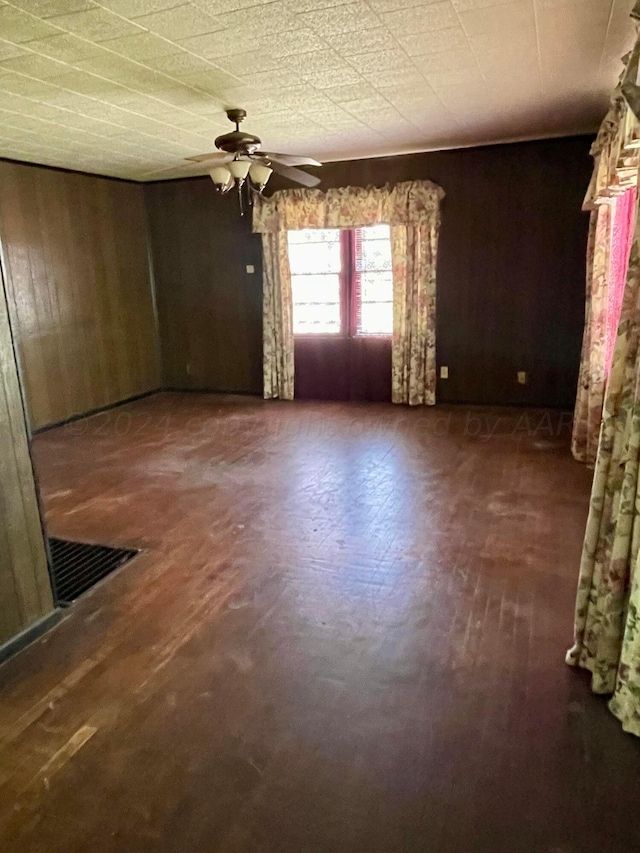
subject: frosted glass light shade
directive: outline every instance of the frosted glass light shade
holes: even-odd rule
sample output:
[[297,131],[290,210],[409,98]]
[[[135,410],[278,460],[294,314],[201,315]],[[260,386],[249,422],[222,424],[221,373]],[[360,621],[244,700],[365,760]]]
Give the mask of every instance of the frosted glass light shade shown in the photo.
[[209,174],[214,184],[222,188],[226,187],[231,180],[231,174],[229,170],[226,166],[217,166],[210,170]]
[[248,174],[251,164],[249,161],[243,160],[235,160],[228,164],[228,169],[232,176],[237,180],[244,180]]
[[261,190],[264,188],[270,177],[273,171],[272,169],[265,165],[260,163],[252,163],[249,170],[249,175],[253,183]]

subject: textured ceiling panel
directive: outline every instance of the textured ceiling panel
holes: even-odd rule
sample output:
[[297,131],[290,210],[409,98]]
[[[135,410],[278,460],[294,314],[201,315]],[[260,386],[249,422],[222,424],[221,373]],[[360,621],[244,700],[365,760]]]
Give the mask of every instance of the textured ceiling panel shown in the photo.
[[630,47],[635,33],[629,16],[632,0],[287,0],[101,0],[0,0],[0,156],[140,180],[202,173],[203,167],[185,162],[185,157],[212,150],[214,136],[231,129],[223,112],[227,106],[248,109],[247,130],[261,136],[267,149],[309,154],[325,160],[379,155],[593,131],[598,126],[621,68],[620,57]]

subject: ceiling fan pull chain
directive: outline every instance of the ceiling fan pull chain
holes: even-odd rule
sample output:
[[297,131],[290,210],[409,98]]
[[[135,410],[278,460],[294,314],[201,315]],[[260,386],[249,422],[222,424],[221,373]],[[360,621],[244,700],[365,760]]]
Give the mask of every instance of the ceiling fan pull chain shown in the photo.
[[239,182],[237,183],[238,189],[238,198],[239,202],[240,214],[242,216],[244,216],[244,214],[242,194],[243,183]]

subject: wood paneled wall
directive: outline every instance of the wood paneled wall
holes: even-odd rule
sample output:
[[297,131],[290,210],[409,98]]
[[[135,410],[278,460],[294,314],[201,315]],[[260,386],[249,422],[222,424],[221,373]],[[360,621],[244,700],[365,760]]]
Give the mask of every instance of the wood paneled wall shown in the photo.
[[[262,373],[262,293],[260,236],[251,234],[251,216],[240,217],[237,198],[217,195],[209,177],[203,179],[172,181],[145,186],[158,310],[164,381],[166,387],[184,389],[208,389],[236,392],[261,393]],[[246,265],[254,265],[255,273],[247,274]]]
[[[439,401],[507,405],[573,406],[583,326],[587,217],[580,208],[590,175],[589,137],[572,138],[328,164],[321,169],[322,187],[376,184],[422,178],[437,182],[446,190],[438,266],[437,345],[438,363],[449,367],[449,380],[438,380]],[[236,198],[216,196],[208,177],[146,186],[146,193],[154,254],[166,382],[174,387],[261,392],[261,278],[245,274],[246,263],[260,269],[260,241],[250,233],[248,220],[239,218]],[[516,373],[527,371],[529,383],[519,386]]]
[[0,273],[0,645],[53,610],[53,605],[33,473],[27,439],[23,407],[3,282]]
[[[588,216],[580,210],[593,167],[589,152],[591,137],[575,137],[328,165],[322,170],[323,186],[363,185],[430,178],[445,189],[437,271],[437,364],[449,366],[449,379],[438,381],[437,400],[445,402],[572,408],[574,404],[584,321],[585,263]],[[527,372],[527,385],[518,384],[517,371]]]
[[159,387],[158,344],[149,269],[146,218],[142,187],[136,184],[0,161],[0,233],[6,272],[8,298],[21,364],[28,414],[32,428],[39,428]]

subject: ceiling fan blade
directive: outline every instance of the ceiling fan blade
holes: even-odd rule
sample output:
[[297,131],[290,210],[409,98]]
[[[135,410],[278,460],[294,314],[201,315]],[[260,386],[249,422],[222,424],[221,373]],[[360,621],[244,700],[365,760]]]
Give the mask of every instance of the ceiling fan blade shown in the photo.
[[231,162],[234,158],[234,154],[230,154],[220,151],[194,156],[185,158],[186,160],[198,163],[211,163],[215,165],[222,165]]
[[261,155],[269,159],[283,164],[287,166],[315,166],[317,167],[323,165],[318,161],[309,157],[277,153],[263,152],[257,152]]
[[275,161],[271,161],[271,168],[277,173],[295,182],[303,185],[307,187],[316,187],[320,182],[320,178],[309,174],[299,169],[290,167]]

